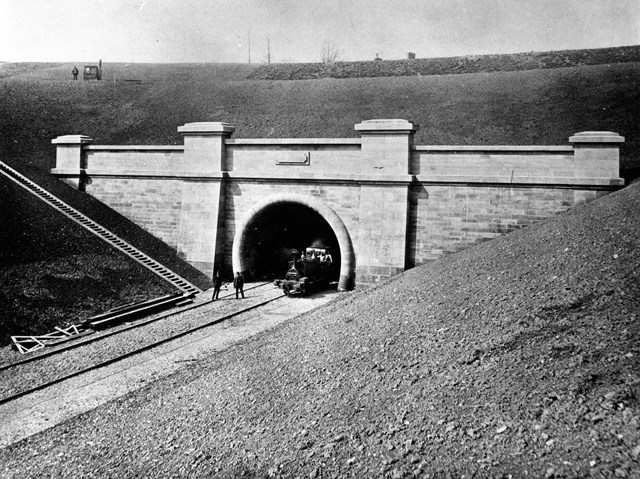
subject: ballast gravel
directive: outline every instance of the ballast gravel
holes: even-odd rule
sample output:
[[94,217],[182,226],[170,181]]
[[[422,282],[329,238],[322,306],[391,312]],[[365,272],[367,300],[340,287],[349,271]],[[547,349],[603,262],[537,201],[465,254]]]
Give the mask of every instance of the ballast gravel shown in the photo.
[[[85,369],[181,333],[223,317],[236,311],[239,305],[246,308],[282,295],[271,283],[256,288],[254,285],[247,288],[247,298],[240,303],[236,302],[233,295],[223,294],[218,302],[210,302],[211,292],[202,293],[198,299],[202,306],[196,310],[190,310],[173,314],[157,315],[161,319],[137,328],[124,330],[119,333],[91,343],[31,362],[17,365],[13,368],[0,371],[0,399],[7,397]],[[11,355],[16,359],[21,359],[16,351]],[[95,336],[100,336],[102,332],[95,332]]]
[[634,185],[541,223],[405,273],[370,290],[341,295],[337,301],[197,362],[190,368],[1,451],[2,477],[392,477],[640,477],[640,327],[638,321],[640,288],[640,185]]

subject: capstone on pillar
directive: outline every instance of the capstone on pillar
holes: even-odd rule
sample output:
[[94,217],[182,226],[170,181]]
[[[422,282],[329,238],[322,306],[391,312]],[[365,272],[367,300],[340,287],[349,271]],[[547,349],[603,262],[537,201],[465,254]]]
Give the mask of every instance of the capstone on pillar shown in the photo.
[[90,137],[83,135],[67,135],[60,136],[52,140],[52,144],[56,145],[56,164],[51,173],[56,175],[66,183],[77,189],[83,190],[82,180],[86,177],[86,157],[83,153],[83,146],[89,144],[93,141]]
[[411,150],[413,146],[414,134],[420,127],[404,119],[373,119],[356,124],[355,129],[361,136],[361,144],[362,172],[385,175],[409,174]]
[[235,130],[235,126],[222,122],[194,122],[178,127],[178,132],[182,134],[184,138],[184,163],[180,169],[202,172],[215,172],[226,171],[225,156],[225,147],[224,140],[232,136]]
[[623,184],[623,180],[619,178],[619,153],[620,145],[625,142],[625,138],[614,132],[602,131],[586,131],[577,133],[569,138],[569,142],[572,143],[574,151],[574,158],[576,162],[576,175],[581,175],[586,178],[610,179],[613,184]]

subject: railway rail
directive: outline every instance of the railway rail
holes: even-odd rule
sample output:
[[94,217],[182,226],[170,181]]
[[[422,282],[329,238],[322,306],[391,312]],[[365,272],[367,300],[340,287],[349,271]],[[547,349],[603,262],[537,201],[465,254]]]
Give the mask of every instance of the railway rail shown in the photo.
[[[25,369],[31,365],[36,364],[49,358],[52,362],[51,369],[59,364],[55,361],[71,350],[92,345],[108,338],[113,338],[144,326],[151,326],[159,321],[188,311],[201,309],[211,305],[211,301],[185,307],[177,311],[170,312],[154,318],[143,320],[116,330],[83,339],[71,344],[25,359],[4,365],[0,369],[0,374],[6,375],[10,373],[14,379],[22,374],[25,378],[24,387],[18,388],[14,387],[9,391],[0,391],[0,404],[4,404],[37,391],[42,390],[72,378],[123,360],[130,357],[206,328],[265,305],[283,297],[280,292],[272,294],[266,294],[265,299],[260,298],[255,301],[243,301],[250,302],[249,306],[223,313],[214,319],[201,321],[196,319],[179,331],[169,334],[157,333],[162,337],[150,341],[142,346],[129,347],[125,346],[124,351],[114,351],[114,354],[107,354],[108,357],[96,358],[96,362],[87,366],[85,363],[71,372],[63,372],[45,381],[37,381],[39,375]],[[270,282],[247,287],[244,292],[252,291],[269,293]],[[36,385],[29,384],[29,378],[36,376]],[[84,359],[91,354],[89,350],[83,355]],[[231,293],[220,298],[223,299],[228,297],[235,293]],[[140,342],[134,339],[135,345]]]

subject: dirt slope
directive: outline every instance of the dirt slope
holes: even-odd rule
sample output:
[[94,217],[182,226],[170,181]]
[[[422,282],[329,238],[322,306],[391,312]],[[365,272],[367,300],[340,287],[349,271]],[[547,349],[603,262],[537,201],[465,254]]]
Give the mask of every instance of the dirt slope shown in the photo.
[[124,254],[109,245],[20,187],[0,175],[0,266],[0,346],[10,345],[10,335],[45,334],[54,331],[55,326],[65,326],[79,323],[91,316],[104,312],[113,307],[165,295],[177,291],[174,287]]
[[635,185],[552,219],[411,271],[370,290],[343,296],[340,300],[267,334],[217,354],[189,370],[1,452],[5,477],[41,476],[160,477],[504,477],[639,477],[640,471],[640,327],[638,320],[640,293],[640,185]]

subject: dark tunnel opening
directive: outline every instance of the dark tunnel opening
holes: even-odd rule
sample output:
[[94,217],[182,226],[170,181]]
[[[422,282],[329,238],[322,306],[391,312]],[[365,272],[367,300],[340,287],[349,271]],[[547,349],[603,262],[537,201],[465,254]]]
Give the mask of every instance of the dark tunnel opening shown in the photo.
[[247,226],[243,253],[246,263],[248,273],[251,280],[269,280],[284,278],[293,250],[303,252],[305,248],[312,246],[330,248],[333,261],[331,271],[330,282],[337,282],[340,274],[341,255],[337,238],[331,227],[321,215],[307,206],[292,202],[274,204],[267,207],[252,219]]

